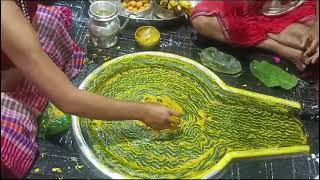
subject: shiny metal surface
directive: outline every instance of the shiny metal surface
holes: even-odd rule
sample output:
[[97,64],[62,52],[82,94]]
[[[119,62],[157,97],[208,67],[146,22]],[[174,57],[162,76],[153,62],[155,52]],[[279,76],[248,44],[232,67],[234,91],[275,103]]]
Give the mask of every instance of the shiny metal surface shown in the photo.
[[[123,179],[129,178],[121,174],[115,172],[100,162],[97,157],[93,154],[85,139],[85,135],[82,133],[79,121],[80,119],[79,117],[72,115],[72,127],[74,138],[76,142],[76,148],[80,154],[81,158],[86,164],[88,166],[94,171],[96,175],[102,178]],[[133,56],[144,54],[161,56],[165,56],[179,59],[184,62],[196,66],[200,70],[212,77],[218,78],[219,81],[222,82],[215,74],[208,69],[202,65],[190,59],[178,55],[160,52],[155,52],[149,51],[151,52],[146,52],[134,53],[125,55],[126,57],[130,56],[135,57]],[[83,90],[87,88],[87,84],[93,79],[95,75],[105,67],[112,63],[116,63],[122,60],[124,56],[122,56],[107,62],[100,66],[96,69],[84,79],[78,88]],[[210,173],[210,175],[214,175],[219,172],[215,171]]]
[[262,13],[267,16],[277,16],[288,13],[294,10],[299,7],[299,6],[303,4],[304,0],[288,0],[287,3],[282,3],[282,1],[278,0],[268,0],[270,1],[266,1],[263,7]]
[[[93,44],[97,47],[102,48],[109,48],[113,46],[117,43],[118,38],[117,37],[117,33],[118,33],[127,25],[128,21],[128,20],[122,25],[124,26],[120,26],[120,21],[118,17],[119,13],[119,9],[117,5],[111,2],[105,1],[96,1],[90,5],[89,12],[88,12],[90,19],[87,26],[89,31],[91,35],[91,40]],[[102,10],[108,10],[108,14],[104,15],[97,13]]]
[[154,14],[157,18],[164,19],[170,19],[178,17],[174,14],[174,12],[169,10],[162,7],[158,4],[155,1],[157,0],[153,0],[154,4],[153,2],[154,6]]
[[[155,0],[150,0],[151,5],[149,9],[140,13],[136,13],[131,16],[130,18],[132,21],[136,21],[141,22],[145,21],[149,23],[156,22],[164,22],[169,21],[176,20],[184,16],[182,13],[180,16],[177,16],[173,14],[173,13],[169,11],[164,9],[156,4],[154,1]],[[130,13],[130,12],[121,7],[120,2],[121,4],[121,0],[110,0],[107,2],[110,2],[118,6],[119,6],[119,16],[124,17],[126,18]],[[202,1],[192,0],[190,1],[193,7],[194,7],[199,3]],[[89,0],[91,2],[98,1],[100,0]]]
[[150,5],[146,10],[139,12],[133,12],[129,11],[120,4],[119,7],[120,15],[126,17],[130,15],[131,13],[132,15],[131,17],[132,19],[137,18],[143,18],[147,16],[153,9],[153,1],[150,1]]

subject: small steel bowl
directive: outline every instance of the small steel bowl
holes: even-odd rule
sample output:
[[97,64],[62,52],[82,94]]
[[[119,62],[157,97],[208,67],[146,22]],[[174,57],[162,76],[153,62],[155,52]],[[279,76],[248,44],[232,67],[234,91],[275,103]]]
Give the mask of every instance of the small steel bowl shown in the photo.
[[122,11],[122,15],[123,13],[126,17],[127,16],[131,14],[133,14],[133,17],[139,18],[143,18],[144,17],[148,14],[149,14],[152,9],[153,5],[153,0],[150,0],[150,4],[148,8],[143,11],[137,12],[130,11],[122,6],[121,2],[123,1],[120,1],[120,11]]
[[[150,50],[154,49],[159,45],[160,41],[160,35],[161,37],[159,30],[152,26],[143,26],[139,28],[138,28],[135,33],[135,40],[139,47],[143,49],[144,50]],[[148,28],[152,29],[154,33],[153,36],[156,38],[153,38],[153,41],[147,42],[142,39],[138,34],[143,30],[147,29]]]

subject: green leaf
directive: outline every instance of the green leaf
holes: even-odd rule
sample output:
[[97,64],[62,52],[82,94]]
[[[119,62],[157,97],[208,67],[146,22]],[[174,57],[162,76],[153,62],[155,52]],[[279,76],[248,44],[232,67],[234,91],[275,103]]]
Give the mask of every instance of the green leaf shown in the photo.
[[64,132],[68,130],[71,125],[71,116],[62,112],[56,107],[51,103],[49,103],[47,108],[44,113],[40,122],[39,129],[39,134],[38,136],[42,138],[51,136],[59,134]]
[[265,61],[259,62],[257,60],[253,60],[250,64],[250,69],[253,75],[266,85],[268,87],[273,87],[278,86],[286,90],[289,90],[296,86],[298,82],[298,78],[294,75],[288,73],[277,66],[275,66]]
[[236,74],[241,72],[242,70],[240,62],[237,59],[230,55],[222,52],[217,49],[213,47],[211,47],[204,49],[200,54],[200,58],[203,65],[214,71],[227,74]]

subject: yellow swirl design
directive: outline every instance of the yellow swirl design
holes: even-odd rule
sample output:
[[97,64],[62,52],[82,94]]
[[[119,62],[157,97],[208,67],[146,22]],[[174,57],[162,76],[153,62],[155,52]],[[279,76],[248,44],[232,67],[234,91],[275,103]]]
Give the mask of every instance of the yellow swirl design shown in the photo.
[[130,101],[144,101],[160,103],[183,113],[180,126],[176,129],[157,132],[150,130],[138,121],[116,122],[86,121],[82,118],[79,122],[84,139],[95,157],[108,168],[124,177],[145,178],[204,178],[210,174],[221,170],[231,159],[236,158],[293,153],[308,152],[307,137],[303,130],[302,124],[296,116],[301,108],[299,104],[289,101],[229,87],[212,73],[205,73],[206,69],[188,61],[183,61],[180,57],[162,53],[139,53],[125,56],[105,64],[86,79],[84,88],[93,92],[118,99]]

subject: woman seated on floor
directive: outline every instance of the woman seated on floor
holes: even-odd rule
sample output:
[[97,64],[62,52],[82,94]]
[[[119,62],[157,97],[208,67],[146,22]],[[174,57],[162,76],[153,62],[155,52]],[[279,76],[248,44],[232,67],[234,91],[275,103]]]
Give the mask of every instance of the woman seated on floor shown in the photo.
[[248,47],[255,46],[270,51],[279,55],[295,64],[298,69],[302,72],[308,66],[318,63],[319,55],[319,1],[313,0],[263,0],[259,1],[251,0],[240,0],[234,1],[230,0],[222,1],[215,1],[205,0],[198,4],[193,11],[191,17],[191,22],[198,32],[208,37],[221,42],[237,46]]
[[130,102],[124,102],[111,99],[88,92],[80,90],[73,86],[69,79],[78,74],[84,61],[84,53],[71,38],[68,33],[71,27],[71,10],[65,7],[57,6],[48,7],[37,4],[34,0],[26,1],[20,0],[18,5],[15,0],[3,0],[1,3],[1,178],[10,178],[17,179],[24,178],[27,174],[36,158],[37,152],[36,136],[37,134],[37,119],[44,109],[49,99],[64,112],[94,119],[127,120],[141,120],[151,127],[156,129],[169,128],[174,121],[170,119],[172,115],[178,116],[178,113],[168,108],[159,105]]

